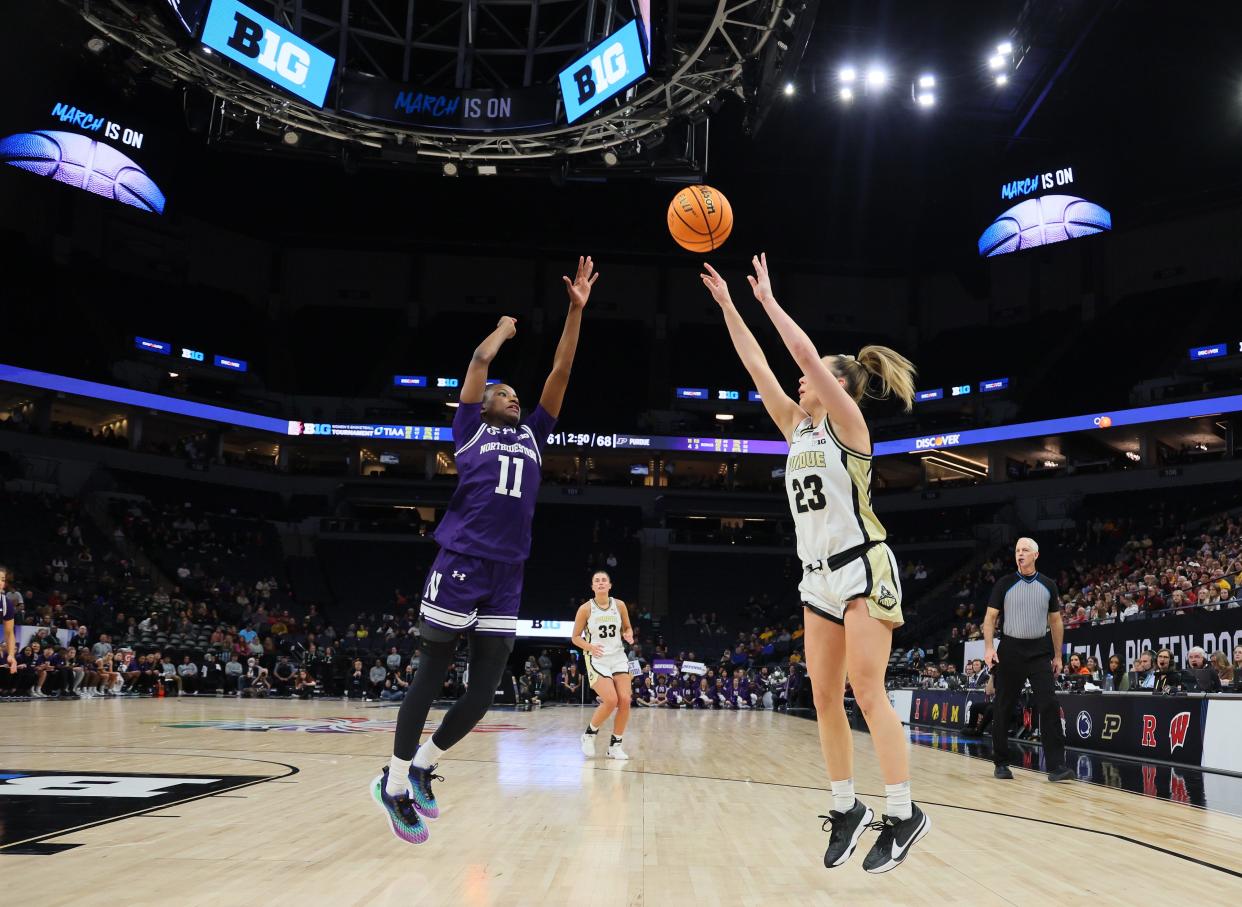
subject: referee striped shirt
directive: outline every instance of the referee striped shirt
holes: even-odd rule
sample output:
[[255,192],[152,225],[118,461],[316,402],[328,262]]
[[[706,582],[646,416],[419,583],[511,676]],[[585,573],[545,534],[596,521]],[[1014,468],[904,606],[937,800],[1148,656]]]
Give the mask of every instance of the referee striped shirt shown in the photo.
[[1000,611],[1004,619],[1003,628],[1004,636],[1017,639],[1040,639],[1049,632],[1048,615],[1059,610],[1060,602],[1056,584],[1039,572],[1028,578],[1017,571],[997,581],[992,591],[989,607]]

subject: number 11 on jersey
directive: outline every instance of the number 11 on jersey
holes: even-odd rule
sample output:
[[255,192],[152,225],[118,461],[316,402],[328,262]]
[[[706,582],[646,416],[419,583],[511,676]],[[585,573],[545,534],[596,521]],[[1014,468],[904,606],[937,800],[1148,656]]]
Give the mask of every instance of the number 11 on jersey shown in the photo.
[[[500,475],[498,484],[495,490],[496,494],[521,497],[521,491],[524,462],[521,458],[512,458],[506,455],[499,455],[500,467]],[[513,467],[513,484],[510,488],[508,482],[511,462]]]

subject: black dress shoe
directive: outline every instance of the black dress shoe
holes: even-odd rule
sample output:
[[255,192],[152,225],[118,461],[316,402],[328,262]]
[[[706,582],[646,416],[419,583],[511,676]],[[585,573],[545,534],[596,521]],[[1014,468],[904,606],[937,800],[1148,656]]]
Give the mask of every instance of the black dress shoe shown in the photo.
[[994,771],[994,778],[1001,779],[1012,780],[1014,776],[1008,766],[1003,764],[999,765],[996,765]]
[[1049,782],[1057,782],[1071,780],[1076,780],[1075,772],[1067,767],[1063,767],[1049,773],[1048,778]]

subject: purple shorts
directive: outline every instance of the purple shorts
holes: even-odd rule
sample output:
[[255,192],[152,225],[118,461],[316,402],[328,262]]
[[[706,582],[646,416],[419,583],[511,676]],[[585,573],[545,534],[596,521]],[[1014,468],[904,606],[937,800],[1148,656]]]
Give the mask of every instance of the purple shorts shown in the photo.
[[523,564],[508,564],[441,549],[432,565],[422,595],[421,616],[431,624],[452,632],[474,631],[481,634],[515,637],[523,580]]

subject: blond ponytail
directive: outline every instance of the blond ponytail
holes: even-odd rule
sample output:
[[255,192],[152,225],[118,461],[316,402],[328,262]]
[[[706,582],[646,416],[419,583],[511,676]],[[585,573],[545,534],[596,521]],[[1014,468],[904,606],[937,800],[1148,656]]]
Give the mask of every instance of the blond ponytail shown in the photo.
[[[906,412],[911,410],[915,392],[914,380],[917,370],[911,361],[890,348],[878,345],[868,345],[861,349],[857,356],[837,355],[834,371],[846,379],[847,390],[856,401],[861,403],[864,397],[883,399],[893,396],[902,402]],[[871,390],[873,379],[879,382],[878,393]]]

